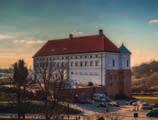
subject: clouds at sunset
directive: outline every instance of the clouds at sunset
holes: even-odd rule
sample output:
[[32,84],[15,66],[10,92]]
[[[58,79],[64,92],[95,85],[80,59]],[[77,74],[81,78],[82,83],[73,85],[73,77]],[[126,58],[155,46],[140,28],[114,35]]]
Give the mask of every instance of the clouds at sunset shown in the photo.
[[14,43],[17,44],[21,44],[24,45],[22,44],[27,45],[37,45],[45,43],[47,41],[39,40],[14,40]]
[[7,40],[15,38],[13,37],[15,36],[8,35],[0,34],[0,40]]
[[158,19],[153,19],[148,22],[151,24],[158,24]]
[[26,37],[23,40],[18,37],[19,36],[7,35],[2,35],[1,33],[0,38],[0,59],[1,59],[0,63],[0,67],[8,67],[10,66],[19,59],[24,59],[26,62],[28,66],[32,66],[32,57],[35,53],[37,50],[38,49],[47,41],[43,40],[39,40],[34,38],[30,39]]
[[88,35],[93,34],[98,34],[98,29],[103,29],[106,36],[115,43],[116,43],[118,47],[123,43],[129,48],[132,53],[132,66],[148,61],[153,60],[158,60],[158,54],[157,56],[158,46],[158,33],[157,35],[158,27],[158,13],[157,15],[158,7],[158,0],[98,0],[79,0],[74,2],[74,0],[67,0],[63,1],[59,0],[38,0],[39,2],[35,0],[2,0],[0,6],[0,67],[5,67],[9,66],[19,58],[24,58],[30,66],[32,63],[32,57],[43,44],[48,40],[59,38],[65,38],[69,37],[69,34],[72,33],[76,36]]

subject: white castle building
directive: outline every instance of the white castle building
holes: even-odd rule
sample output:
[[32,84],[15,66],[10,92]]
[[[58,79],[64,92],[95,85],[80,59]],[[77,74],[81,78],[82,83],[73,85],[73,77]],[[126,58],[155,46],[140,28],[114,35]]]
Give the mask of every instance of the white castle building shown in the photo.
[[130,96],[131,86],[131,72],[130,68],[131,68],[130,62],[131,62],[130,58],[131,52],[123,45],[119,48],[103,34],[103,30],[99,30],[99,32],[97,35],[93,35],[85,36],[75,37],[71,34],[70,33],[69,38],[53,40],[49,40],[33,57],[34,61],[34,65],[35,75],[37,79],[38,74],[38,70],[39,66],[41,67],[46,64],[44,63],[49,60],[49,63],[54,62],[58,65],[60,66],[61,65],[68,64],[68,73],[69,79],[74,80],[75,80],[79,83],[84,84],[89,84],[87,83],[91,82],[94,84],[101,85],[106,87],[107,91],[110,95],[122,94],[128,96]]

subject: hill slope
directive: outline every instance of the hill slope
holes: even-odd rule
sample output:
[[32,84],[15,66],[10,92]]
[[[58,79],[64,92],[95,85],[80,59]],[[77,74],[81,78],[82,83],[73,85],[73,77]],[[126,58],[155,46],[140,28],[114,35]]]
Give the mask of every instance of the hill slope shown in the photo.
[[133,80],[132,87],[133,88],[133,92],[158,92],[158,61],[153,61],[149,63],[144,63],[139,66],[133,67],[132,72],[133,78],[132,76]]

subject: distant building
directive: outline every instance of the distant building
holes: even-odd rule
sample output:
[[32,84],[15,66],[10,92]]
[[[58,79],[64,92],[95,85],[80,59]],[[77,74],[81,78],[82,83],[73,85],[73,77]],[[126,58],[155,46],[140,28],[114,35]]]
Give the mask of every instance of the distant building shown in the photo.
[[107,94],[111,96],[121,95],[130,96],[131,90],[131,71],[130,58],[131,52],[123,45],[119,48],[103,34],[103,30],[99,30],[99,34],[86,36],[75,37],[71,34],[70,33],[69,38],[53,40],[49,40],[33,57],[34,61],[35,76],[38,77],[38,66],[42,67],[45,63],[45,61],[49,61],[49,63],[54,62],[58,65],[60,66],[61,65],[68,64],[68,73],[69,79],[74,80],[75,80],[79,83],[83,84],[87,84],[90,82],[97,85],[105,86]]

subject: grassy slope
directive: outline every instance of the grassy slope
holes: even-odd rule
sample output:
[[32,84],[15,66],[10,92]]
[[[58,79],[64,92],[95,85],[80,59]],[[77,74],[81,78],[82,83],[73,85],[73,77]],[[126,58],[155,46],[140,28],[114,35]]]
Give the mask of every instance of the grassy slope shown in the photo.
[[138,93],[142,92],[143,93],[158,93],[158,61],[153,61],[149,63],[144,63],[138,66],[134,67],[133,66],[132,73],[133,77],[132,78],[133,82],[132,84],[133,92]]
[[154,104],[158,102],[158,96],[132,96],[137,99],[142,100],[151,104]]

